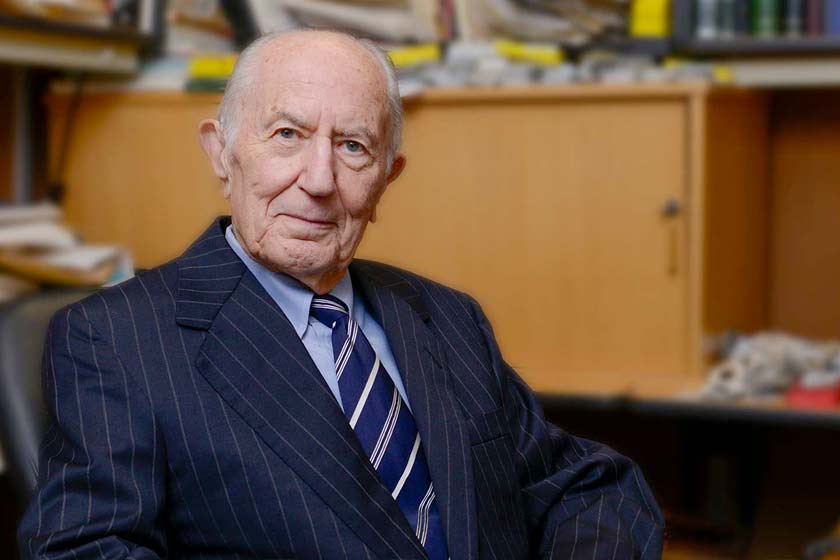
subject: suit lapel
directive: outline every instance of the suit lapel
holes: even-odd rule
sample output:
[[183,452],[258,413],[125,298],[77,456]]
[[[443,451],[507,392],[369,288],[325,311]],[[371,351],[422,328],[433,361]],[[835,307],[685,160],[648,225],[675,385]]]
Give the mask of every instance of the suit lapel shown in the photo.
[[[208,330],[195,363],[198,370],[224,399],[255,431],[324,501],[378,555],[384,558],[425,558],[425,553],[396,503],[380,481],[333,396],[292,326],[252,274],[239,262],[238,279],[233,279],[236,256],[222,237],[205,241],[201,250],[185,254],[177,305],[179,325]],[[207,293],[201,294],[200,284]]]
[[469,435],[453,395],[441,347],[424,322],[429,316],[422,304],[420,296],[407,282],[394,283],[392,279],[379,278],[374,265],[357,260],[351,267],[354,289],[360,291],[370,310],[385,332],[399,368],[422,441],[442,516],[451,558],[456,559],[477,558],[477,533]]

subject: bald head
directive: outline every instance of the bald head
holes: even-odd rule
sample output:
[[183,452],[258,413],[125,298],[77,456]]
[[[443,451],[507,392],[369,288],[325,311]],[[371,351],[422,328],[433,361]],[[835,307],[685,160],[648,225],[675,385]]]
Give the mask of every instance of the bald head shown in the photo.
[[348,70],[349,77],[365,83],[372,95],[379,96],[387,115],[387,159],[389,168],[400,147],[402,123],[402,107],[395,70],[386,53],[371,41],[357,39],[344,33],[318,30],[295,30],[265,35],[251,43],[240,55],[226,88],[219,109],[218,117],[227,143],[232,144],[235,140],[244,119],[249,118],[261,93],[261,86],[275,77],[288,75],[290,80],[306,75],[313,76],[323,67],[339,65]]

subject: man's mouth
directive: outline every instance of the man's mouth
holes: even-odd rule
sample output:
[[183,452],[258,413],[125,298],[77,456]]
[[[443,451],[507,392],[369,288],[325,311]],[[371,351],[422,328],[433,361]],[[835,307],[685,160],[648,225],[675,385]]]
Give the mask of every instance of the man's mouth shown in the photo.
[[318,227],[330,227],[336,224],[331,220],[319,219],[312,217],[305,216],[296,214],[285,213],[279,215],[283,216]]

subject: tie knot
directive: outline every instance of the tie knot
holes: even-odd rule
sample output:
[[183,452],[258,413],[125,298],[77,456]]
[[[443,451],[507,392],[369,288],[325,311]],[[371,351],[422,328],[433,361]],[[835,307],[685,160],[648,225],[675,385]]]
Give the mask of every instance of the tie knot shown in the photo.
[[347,306],[339,299],[329,294],[315,296],[312,301],[310,314],[319,321],[332,329],[338,320],[348,315],[349,313]]

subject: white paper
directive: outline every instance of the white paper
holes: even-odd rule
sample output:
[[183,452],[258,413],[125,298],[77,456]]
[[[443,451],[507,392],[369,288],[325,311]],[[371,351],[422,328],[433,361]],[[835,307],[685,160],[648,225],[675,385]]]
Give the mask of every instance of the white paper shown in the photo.
[[68,249],[54,252],[43,256],[40,259],[43,263],[66,269],[82,271],[88,271],[93,270],[108,260],[114,258],[120,253],[120,248],[113,246],[82,245]]

